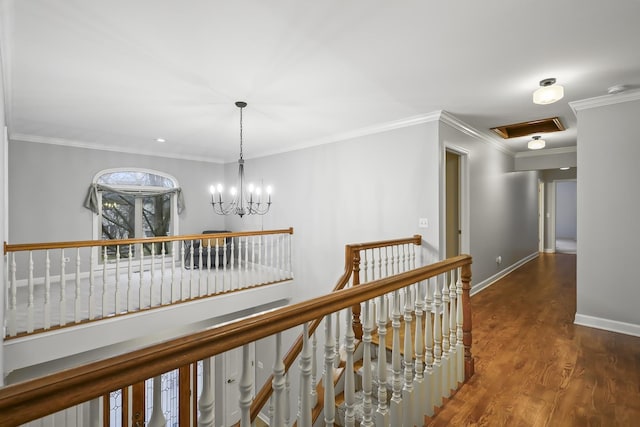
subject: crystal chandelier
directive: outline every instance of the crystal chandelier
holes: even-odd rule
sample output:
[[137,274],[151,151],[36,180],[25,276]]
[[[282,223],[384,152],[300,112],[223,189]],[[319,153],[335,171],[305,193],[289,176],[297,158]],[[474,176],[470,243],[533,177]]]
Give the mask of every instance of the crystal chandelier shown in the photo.
[[245,215],[264,215],[269,211],[271,204],[271,194],[272,190],[271,186],[266,186],[266,201],[263,201],[263,193],[262,188],[251,183],[245,185],[243,150],[243,122],[242,115],[243,109],[247,106],[247,102],[239,101],[234,104],[240,109],[240,154],[238,162],[238,185],[230,189],[232,200],[228,203],[222,200],[223,187],[221,183],[216,186],[210,186],[211,202],[214,212],[220,215],[233,215],[238,214],[241,218]]

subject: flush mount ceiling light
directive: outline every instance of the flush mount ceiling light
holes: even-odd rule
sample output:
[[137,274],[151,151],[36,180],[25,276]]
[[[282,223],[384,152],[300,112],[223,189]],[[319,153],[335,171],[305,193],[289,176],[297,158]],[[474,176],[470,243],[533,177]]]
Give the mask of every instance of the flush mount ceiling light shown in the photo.
[[570,167],[563,167],[559,168],[560,170],[565,171],[570,169]]
[[564,94],[564,89],[562,86],[555,84],[557,79],[553,78],[548,78],[540,81],[540,87],[533,94],[533,103],[538,104],[544,105],[553,103],[563,98]]
[[220,215],[237,215],[242,218],[245,215],[263,215],[268,212],[272,203],[271,198],[272,189],[270,185],[266,187],[266,197],[264,197],[261,187],[256,186],[252,183],[246,184],[244,169],[243,146],[243,118],[242,113],[247,104],[246,102],[239,101],[234,104],[240,109],[240,154],[238,162],[238,176],[237,187],[232,187],[230,191],[231,197],[231,202],[225,202],[222,195],[223,191],[223,187],[220,183],[216,186],[210,186],[211,202],[214,212]]
[[542,137],[538,136],[533,136],[533,140],[529,141],[527,145],[529,149],[534,150],[536,150],[544,148],[546,144],[546,140],[540,139]]

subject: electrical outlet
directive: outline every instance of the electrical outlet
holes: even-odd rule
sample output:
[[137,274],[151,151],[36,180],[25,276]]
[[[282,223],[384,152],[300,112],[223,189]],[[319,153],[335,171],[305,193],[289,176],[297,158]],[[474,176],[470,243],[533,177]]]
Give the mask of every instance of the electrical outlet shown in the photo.
[[257,362],[257,366],[259,369],[263,369],[263,363],[260,361]]
[[421,228],[428,228],[429,225],[428,218],[419,218],[418,227]]
[[503,263],[502,262],[502,257],[500,256],[499,255],[496,259],[496,263],[499,264]]

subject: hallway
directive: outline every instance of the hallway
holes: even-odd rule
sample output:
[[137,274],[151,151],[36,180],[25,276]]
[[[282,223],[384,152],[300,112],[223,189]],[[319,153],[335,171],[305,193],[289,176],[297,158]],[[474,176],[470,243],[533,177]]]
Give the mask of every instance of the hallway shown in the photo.
[[543,254],[472,298],[473,322],[473,354],[475,358],[475,376],[448,403],[428,425],[433,426],[455,425],[511,426],[636,426],[640,415],[640,338],[579,326],[573,324],[576,307],[575,286],[576,256],[566,254]]

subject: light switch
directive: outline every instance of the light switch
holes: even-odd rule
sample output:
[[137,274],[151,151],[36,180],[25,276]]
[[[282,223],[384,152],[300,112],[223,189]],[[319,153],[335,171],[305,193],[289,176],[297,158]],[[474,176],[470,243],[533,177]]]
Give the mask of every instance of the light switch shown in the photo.
[[418,227],[421,228],[428,228],[429,225],[428,218],[419,218],[419,222]]

